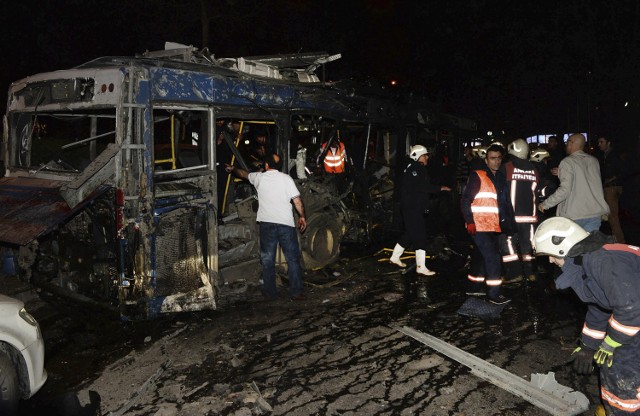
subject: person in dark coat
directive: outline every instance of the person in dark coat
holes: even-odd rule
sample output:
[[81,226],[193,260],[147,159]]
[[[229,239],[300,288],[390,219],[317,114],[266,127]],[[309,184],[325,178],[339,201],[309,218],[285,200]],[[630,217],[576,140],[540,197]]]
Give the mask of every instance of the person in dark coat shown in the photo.
[[613,235],[618,243],[625,243],[625,237],[620,223],[619,212],[619,202],[623,192],[623,180],[627,173],[627,169],[623,160],[618,152],[614,147],[611,139],[607,137],[600,137],[598,140],[598,146],[602,153],[600,161],[601,171],[601,176],[603,183],[603,187],[604,197],[610,209],[608,220]]
[[400,258],[406,248],[412,245],[415,249],[416,259],[416,272],[421,275],[430,276],[436,274],[425,266],[427,239],[425,225],[425,216],[428,212],[429,202],[429,195],[441,191],[451,191],[450,187],[431,184],[426,168],[429,160],[429,153],[426,147],[422,145],[416,145],[411,147],[409,156],[412,160],[404,170],[401,193],[401,209],[404,222],[404,232],[394,248],[390,262],[400,267],[406,267],[406,265]]

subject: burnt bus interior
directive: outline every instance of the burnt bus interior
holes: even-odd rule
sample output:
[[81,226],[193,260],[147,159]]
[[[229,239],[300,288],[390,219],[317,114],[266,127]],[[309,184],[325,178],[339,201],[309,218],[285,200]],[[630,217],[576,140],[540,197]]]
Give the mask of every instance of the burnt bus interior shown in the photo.
[[[304,81],[276,81],[227,69],[229,61],[217,66],[207,59],[206,65],[173,61],[194,55],[191,49],[175,57],[172,52],[134,62],[129,59],[98,60],[71,71],[67,80],[58,72],[48,81],[45,74],[35,82],[23,81],[10,93],[2,155],[7,175],[0,179],[0,201],[9,208],[0,214],[1,248],[14,250],[19,274],[31,283],[72,298],[108,306],[127,319],[154,317],[158,313],[208,309],[230,305],[260,279],[256,193],[251,185],[224,172],[224,164],[234,164],[252,172],[261,170],[265,154],[278,153],[283,161],[283,170],[296,179],[306,210],[308,229],[300,238],[303,268],[321,269],[338,259],[342,243],[370,244],[391,230],[394,211],[394,176],[403,166],[409,145],[424,141],[430,125],[420,121],[414,109],[387,96],[361,93],[350,84],[347,88],[320,85],[314,75],[282,67],[281,57],[266,60],[288,77],[298,77]],[[207,101],[199,92],[189,98],[152,97],[146,89],[155,69],[163,73],[155,80],[157,89],[167,94],[184,80],[195,86],[200,79],[221,81],[223,102]],[[322,144],[338,140],[345,144],[348,158],[347,174],[338,176],[324,173]],[[252,88],[269,98],[277,91],[287,100],[269,107],[234,95]],[[284,255],[278,258],[282,273],[287,270]],[[103,68],[102,81],[93,80]],[[261,68],[258,60],[250,68]]]
[[11,115],[9,123],[16,138],[12,151],[15,156],[15,165],[26,168],[46,171],[63,172],[81,172],[101,153],[105,150],[108,144],[115,141],[115,126],[116,120],[115,109],[95,110],[83,112],[53,113],[40,112],[36,113],[16,113]]

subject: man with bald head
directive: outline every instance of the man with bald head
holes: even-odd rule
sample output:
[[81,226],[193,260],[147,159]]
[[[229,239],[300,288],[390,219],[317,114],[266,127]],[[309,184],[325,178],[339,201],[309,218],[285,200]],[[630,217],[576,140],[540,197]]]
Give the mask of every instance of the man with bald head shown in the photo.
[[601,216],[609,213],[609,208],[604,198],[599,162],[596,158],[584,152],[586,144],[585,136],[581,134],[574,134],[569,137],[566,146],[567,156],[559,163],[558,176],[560,183],[558,189],[543,202],[539,204],[539,210],[542,212],[557,205],[557,215],[568,218],[579,224],[584,229],[588,232],[600,229]]

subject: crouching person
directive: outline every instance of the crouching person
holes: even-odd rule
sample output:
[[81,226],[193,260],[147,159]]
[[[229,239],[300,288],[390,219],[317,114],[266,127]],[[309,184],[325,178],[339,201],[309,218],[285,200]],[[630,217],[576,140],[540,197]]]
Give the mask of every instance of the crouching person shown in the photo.
[[579,298],[589,306],[581,336],[580,346],[574,351],[574,371],[583,374],[592,373],[594,362],[600,368],[601,397],[608,415],[640,415],[640,307],[640,248],[624,244],[612,244],[613,239],[595,230],[590,234],[573,221],[562,217],[552,217],[540,224],[534,236],[537,255],[549,255],[549,261],[562,268],[562,273],[555,281],[558,289],[572,288]]

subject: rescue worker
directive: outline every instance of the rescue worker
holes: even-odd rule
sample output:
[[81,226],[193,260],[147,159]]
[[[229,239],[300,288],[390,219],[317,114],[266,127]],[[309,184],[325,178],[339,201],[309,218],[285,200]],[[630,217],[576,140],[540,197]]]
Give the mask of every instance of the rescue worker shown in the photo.
[[501,251],[505,274],[505,283],[510,282],[514,283],[522,280],[524,274],[531,282],[536,279],[532,263],[534,258],[533,251],[533,238],[535,227],[537,223],[536,191],[540,180],[539,175],[532,163],[527,159],[529,154],[529,145],[524,139],[516,139],[508,145],[509,160],[501,166],[500,170],[505,176],[510,195],[510,199],[514,212],[516,231],[511,237],[503,233],[500,237]]
[[474,157],[470,164],[470,168],[473,172],[473,170],[484,169],[485,165],[486,153],[489,146],[474,146],[472,149],[472,153]]
[[[475,244],[472,251],[469,268],[470,268],[469,274],[467,275],[468,281],[468,287],[466,294],[470,296],[481,296],[485,295],[485,290],[480,289],[480,283],[484,281],[484,261],[481,253]],[[486,165],[486,154],[489,146],[481,145],[472,147],[472,154],[474,157],[470,164],[470,170],[473,171],[480,169],[485,169]],[[466,186],[461,190],[461,195],[464,195]]]
[[338,194],[343,195],[352,189],[353,184],[348,173],[354,173],[353,169],[349,170],[351,165],[350,160],[347,155],[345,144],[340,140],[339,136],[334,136],[326,142],[322,144],[317,162],[318,164],[322,161],[324,171],[329,177],[329,179],[334,185]]
[[470,289],[466,294],[479,294],[479,285],[484,282],[486,286],[486,294],[490,302],[497,304],[505,304],[511,301],[501,294],[501,260],[498,241],[501,233],[512,235],[515,230],[515,223],[513,217],[513,209],[511,204],[504,174],[499,170],[504,154],[504,147],[493,143],[487,150],[484,168],[476,170],[471,173],[464,193],[461,199],[461,211],[466,224],[467,231],[473,238],[476,248],[475,260],[472,256],[472,267],[468,276]]
[[427,241],[425,216],[428,212],[429,202],[429,194],[441,191],[451,191],[450,187],[431,184],[429,178],[426,167],[429,159],[429,153],[426,147],[422,145],[416,145],[411,147],[409,156],[412,160],[404,170],[401,191],[401,208],[404,224],[404,232],[393,250],[390,262],[400,267],[408,266],[400,259],[405,249],[410,246],[415,247],[416,265],[417,275],[432,276],[437,273],[430,270],[425,266]]
[[[342,174],[346,172],[347,164],[348,160],[345,145],[340,139],[336,137],[322,144],[319,159],[324,153],[323,165],[325,172],[331,174]],[[326,148],[329,144],[329,149]]]
[[592,373],[594,361],[600,368],[601,397],[608,415],[640,415],[640,315],[640,248],[624,244],[613,244],[614,239],[596,230],[589,234],[574,221],[563,217],[553,217],[542,222],[535,233],[536,255],[548,255],[550,262],[562,268],[562,274],[554,280],[558,289],[572,288],[577,295],[588,307],[579,345],[573,352],[573,369],[580,374]]
[[540,180],[536,193],[539,201],[546,199],[546,197],[552,194],[557,188],[554,177],[551,172],[547,164],[551,157],[549,151],[543,148],[539,147],[530,151],[529,159],[538,172]]
[[[531,161],[538,172],[540,179],[536,192],[536,197],[538,202],[542,202],[550,195],[554,193],[557,188],[556,178],[551,172],[548,166],[551,156],[548,150],[542,147],[530,150],[529,160]],[[539,257],[534,260],[537,265],[538,277],[543,277],[540,273],[552,276],[554,272],[559,274],[559,270],[552,264]],[[555,216],[555,208],[542,212],[538,211],[538,224],[546,219]],[[552,281],[548,281],[548,286],[550,291],[555,292],[555,287]]]

